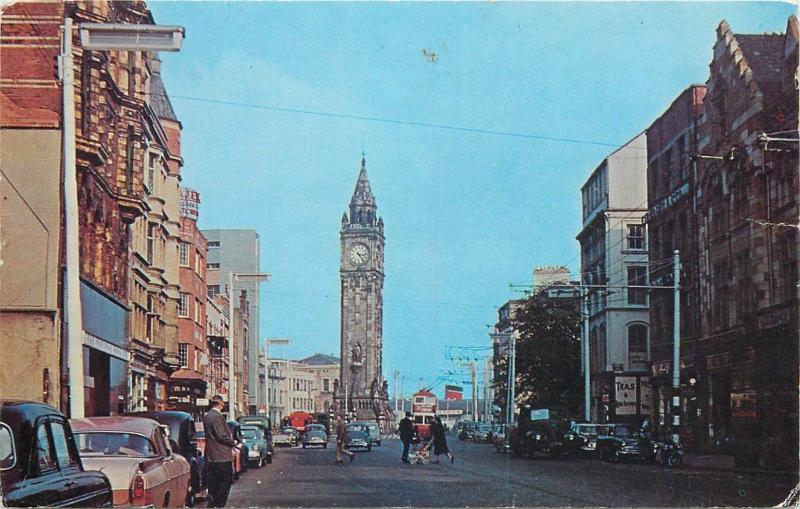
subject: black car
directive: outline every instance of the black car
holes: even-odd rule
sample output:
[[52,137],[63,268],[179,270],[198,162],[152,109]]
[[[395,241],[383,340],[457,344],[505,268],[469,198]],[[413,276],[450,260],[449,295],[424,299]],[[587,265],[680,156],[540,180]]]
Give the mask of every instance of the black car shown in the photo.
[[634,426],[622,424],[617,424],[613,427],[609,428],[606,435],[599,435],[596,440],[596,449],[602,459],[606,461],[617,462],[623,459],[636,459],[642,461],[650,460],[652,444],[651,438],[647,434]]
[[35,402],[1,401],[0,409],[0,506],[51,506],[112,507],[113,495],[109,479],[100,471],[85,471],[68,421],[59,411],[45,404]]
[[181,455],[189,462],[191,475],[189,492],[186,503],[188,507],[193,507],[196,497],[205,491],[205,480],[203,475],[205,459],[201,455],[197,446],[197,434],[193,418],[190,413],[179,411],[154,411],[150,412],[137,412],[130,415],[150,418],[167,427],[171,449]]
[[569,420],[553,418],[550,419],[523,419],[515,426],[511,426],[509,430],[509,438],[511,450],[515,455],[533,457],[537,454],[544,454],[554,458],[564,455],[576,454],[584,443],[583,438],[576,432],[570,428]]

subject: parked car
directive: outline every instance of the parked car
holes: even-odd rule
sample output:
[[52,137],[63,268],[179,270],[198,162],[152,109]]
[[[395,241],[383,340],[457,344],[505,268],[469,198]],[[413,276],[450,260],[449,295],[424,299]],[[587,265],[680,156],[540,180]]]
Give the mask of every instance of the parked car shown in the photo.
[[608,429],[606,435],[598,435],[596,442],[596,448],[601,458],[606,461],[617,462],[623,459],[634,459],[645,461],[650,459],[652,451],[652,446],[650,438],[647,434],[642,432],[634,426],[622,424],[617,424],[613,427]]
[[371,442],[368,429],[365,425],[359,424],[348,424],[346,428],[347,432],[347,438],[346,447],[351,450],[356,449],[366,449],[367,451],[371,451]]
[[113,502],[112,486],[106,475],[85,465],[79,455],[72,429],[64,415],[54,408],[43,403],[18,401],[0,401],[0,507],[13,506],[48,506],[111,507]]
[[244,440],[249,452],[248,461],[257,468],[261,468],[264,463],[271,464],[273,454],[272,445],[268,439],[262,427],[256,426],[245,425],[241,427]]
[[572,429],[566,419],[553,418],[549,419],[526,419],[521,417],[520,422],[516,425],[512,425],[509,429],[509,438],[512,451],[515,455],[532,457],[539,452],[552,457],[558,457],[564,454],[576,454],[583,443],[583,439]]
[[248,415],[246,416],[240,416],[237,420],[241,426],[248,425],[253,425],[255,424],[261,426],[266,430],[271,430],[271,422],[268,416],[261,415]]
[[474,442],[490,442],[490,438],[492,430],[491,425],[487,424],[479,424],[474,430],[471,434],[470,439]]
[[360,424],[367,427],[370,438],[371,444],[375,445],[380,446],[382,441],[380,429],[377,423],[364,421],[364,422],[359,421],[353,424]]
[[273,436],[273,444],[275,447],[282,446],[286,446],[291,447],[297,445],[298,441],[299,433],[295,428],[289,427],[282,427],[279,432],[275,433]]
[[154,411],[152,412],[138,412],[130,415],[149,418],[167,427],[169,441],[173,451],[183,456],[189,462],[191,474],[190,495],[187,499],[187,507],[193,507],[197,497],[206,497],[205,479],[203,475],[205,459],[198,449],[196,426],[190,413],[179,411]]
[[479,423],[472,421],[464,421],[459,432],[458,437],[461,440],[469,441],[472,440],[472,436],[477,429]]
[[588,455],[597,455],[597,440],[599,436],[607,436],[614,426],[612,423],[601,424],[587,423],[579,423],[575,425],[574,429],[577,434],[581,436],[583,443],[580,448],[582,453]]
[[247,471],[249,454],[249,450],[247,446],[244,442],[244,438],[241,431],[241,425],[236,421],[230,419],[227,423],[232,436],[237,445],[233,449],[233,461],[234,479],[238,480],[240,474]]
[[302,436],[303,441],[302,446],[304,448],[314,445],[318,445],[327,448],[328,442],[328,437],[324,426],[320,424],[309,424],[305,426],[305,430]]
[[173,452],[169,444],[166,427],[149,418],[122,416],[76,419],[71,421],[82,460],[88,468],[101,469],[108,475],[114,494],[114,506],[123,505],[164,507],[183,507],[190,496],[191,475],[189,462],[182,456]]

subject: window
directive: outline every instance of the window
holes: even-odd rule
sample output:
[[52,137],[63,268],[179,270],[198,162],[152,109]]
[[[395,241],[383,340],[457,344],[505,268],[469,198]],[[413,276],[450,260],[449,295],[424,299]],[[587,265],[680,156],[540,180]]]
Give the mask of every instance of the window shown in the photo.
[[47,429],[47,422],[43,421],[37,426],[36,437],[36,444],[35,453],[37,466],[39,473],[55,469],[56,465],[52,450],[51,443]]
[[126,189],[128,193],[132,193],[134,189],[134,167],[135,133],[133,127],[129,127],[128,134],[126,140]]
[[[628,286],[643,286],[647,284],[646,271],[646,267],[642,266],[635,266],[627,268],[628,280]],[[647,297],[647,289],[643,288],[628,288],[628,304],[639,305],[645,305]]]
[[146,332],[146,338],[147,342],[152,342],[154,332],[155,332],[154,324],[154,320],[156,316],[154,312],[154,301],[152,296],[147,296],[147,309]]
[[158,155],[149,151],[147,159],[147,169],[146,173],[145,186],[149,195],[155,192],[155,178]]
[[13,468],[16,463],[16,457],[14,443],[14,439],[11,430],[7,425],[0,423],[0,470],[5,470]]
[[327,379],[323,379],[323,391],[328,392],[330,391],[329,384],[329,379],[325,378]]
[[628,249],[632,249],[641,250],[645,248],[645,236],[644,225],[640,224],[629,224],[628,227]]
[[218,263],[208,263],[207,266],[208,269],[218,269],[220,268],[220,264]]
[[220,242],[218,241],[208,241],[207,246],[209,248],[216,248],[220,247]]
[[181,266],[189,266],[189,243],[185,242],[180,242],[179,247],[179,262]]
[[628,327],[628,357],[629,369],[636,371],[647,370],[648,365],[647,350],[647,326],[640,324],[636,324]]
[[189,302],[189,294],[181,291],[180,296],[178,312],[178,315],[182,317],[189,317],[189,308],[188,310]]
[[208,285],[208,297],[213,299],[216,295],[220,294],[220,285]]
[[180,343],[178,346],[178,355],[180,362],[181,367],[188,367],[188,344],[184,343]]
[[77,466],[79,462],[75,456],[74,453],[67,440],[67,435],[63,421],[57,420],[52,420],[50,424],[56,458],[59,466],[62,470],[71,466]]
[[147,223],[146,251],[146,258],[148,263],[152,265],[154,258],[155,234],[157,225],[154,223]]

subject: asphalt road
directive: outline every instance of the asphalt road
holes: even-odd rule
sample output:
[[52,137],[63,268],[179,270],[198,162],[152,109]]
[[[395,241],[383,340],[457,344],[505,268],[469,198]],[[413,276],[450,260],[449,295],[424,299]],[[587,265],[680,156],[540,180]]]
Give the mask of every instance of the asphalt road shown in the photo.
[[358,452],[354,463],[334,464],[335,445],[332,441],[326,449],[277,449],[273,463],[258,470],[251,469],[233,486],[228,505],[238,507],[396,507],[419,506],[435,507],[516,506],[620,506],[624,507],[711,506],[773,506],[781,503],[793,486],[792,480],[779,476],[749,475],[684,468],[669,471],[656,465],[631,463],[613,464],[587,459],[518,458],[498,453],[489,445],[458,442],[453,435],[448,441],[455,456],[455,464],[449,464],[444,457],[441,464],[416,465],[400,463],[401,443],[395,439],[388,439],[370,452]]

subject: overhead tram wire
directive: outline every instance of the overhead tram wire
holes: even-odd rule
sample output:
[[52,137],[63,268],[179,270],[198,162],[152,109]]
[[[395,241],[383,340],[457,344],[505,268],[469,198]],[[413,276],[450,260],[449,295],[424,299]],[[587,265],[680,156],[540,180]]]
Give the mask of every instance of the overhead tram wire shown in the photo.
[[600,141],[540,135],[535,134],[470,127],[419,121],[395,119],[380,117],[295,108],[284,107],[235,101],[171,94],[158,94],[169,99],[175,99],[227,106],[231,106],[280,112],[350,120],[357,120],[371,122],[414,127],[421,127],[495,136],[527,139],[607,147],[619,148],[623,144],[618,144]]

